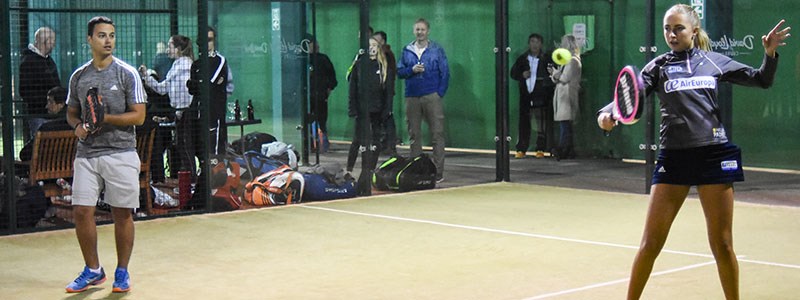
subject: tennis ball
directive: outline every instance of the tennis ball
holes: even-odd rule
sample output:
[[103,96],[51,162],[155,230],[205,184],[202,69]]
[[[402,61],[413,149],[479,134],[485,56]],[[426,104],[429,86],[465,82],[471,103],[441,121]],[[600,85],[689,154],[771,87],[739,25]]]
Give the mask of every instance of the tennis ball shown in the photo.
[[559,48],[555,50],[554,50],[552,54],[552,60],[557,64],[562,66],[567,64],[571,60],[572,56],[569,50],[568,50],[564,48]]

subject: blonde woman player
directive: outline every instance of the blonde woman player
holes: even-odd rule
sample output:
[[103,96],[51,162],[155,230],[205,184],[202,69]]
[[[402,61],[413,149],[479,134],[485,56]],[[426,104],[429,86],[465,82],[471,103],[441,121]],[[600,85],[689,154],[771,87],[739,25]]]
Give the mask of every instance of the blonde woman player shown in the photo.
[[[696,186],[706,219],[708,239],[715,259],[723,291],[727,299],[739,299],[738,261],[733,249],[732,224],[734,192],[733,182],[744,181],[740,149],[728,141],[723,125],[718,115],[717,84],[722,81],[748,86],[768,88],[773,82],[778,60],[777,47],[785,45],[784,40],[790,36],[790,27],[781,28],[784,23],[783,19],[761,39],[765,54],[761,67],[756,69],[709,50],[709,38],[702,28],[697,14],[690,6],[679,4],[667,9],[663,19],[663,35],[671,50],[648,63],[642,72],[645,94],[656,92],[660,100],[661,120],[660,143],[661,147],[653,177],[651,198],[640,248],[634,260],[628,290],[628,299],[639,299],[652,270],[654,262],[663,247],[672,224],[692,185]],[[598,125],[607,132],[615,126],[609,104],[598,113]]]

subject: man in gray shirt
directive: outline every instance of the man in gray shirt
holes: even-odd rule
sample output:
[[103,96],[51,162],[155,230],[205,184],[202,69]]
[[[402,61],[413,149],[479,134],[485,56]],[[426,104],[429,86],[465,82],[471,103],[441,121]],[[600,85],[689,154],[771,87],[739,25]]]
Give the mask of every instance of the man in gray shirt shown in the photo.
[[[67,121],[75,130],[75,135],[80,139],[74,164],[73,189],[73,207],[76,232],[85,264],[83,272],[66,287],[66,291],[72,293],[85,291],[91,286],[102,284],[107,277],[99,261],[97,246],[97,234],[94,216],[96,203],[104,191],[104,202],[110,205],[115,226],[115,236],[118,262],[112,292],[128,292],[131,287],[127,269],[133,247],[134,229],[132,210],[139,207],[139,188],[138,181],[141,165],[137,152],[134,125],[143,125],[146,108],[146,95],[140,78],[135,68],[113,56],[116,35],[113,21],[106,17],[93,17],[88,24],[87,41],[92,51],[92,60],[77,69],[70,78],[69,87]],[[91,88],[96,90],[105,107],[105,117],[97,130],[89,132],[82,117],[82,112],[88,109],[86,101],[87,93]]]

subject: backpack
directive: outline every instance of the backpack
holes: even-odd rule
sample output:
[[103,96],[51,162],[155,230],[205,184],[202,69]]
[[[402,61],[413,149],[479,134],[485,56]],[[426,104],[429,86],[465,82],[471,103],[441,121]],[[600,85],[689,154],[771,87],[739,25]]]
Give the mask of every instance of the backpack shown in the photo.
[[285,165],[257,177],[248,183],[245,188],[245,201],[256,206],[268,206],[281,205],[301,202],[302,200],[305,181],[301,173],[294,171],[289,167]]
[[436,168],[431,159],[425,153],[419,156],[411,158],[404,158],[400,156],[394,156],[390,158],[378,167],[374,173],[372,178],[373,184],[378,190],[397,190],[403,192],[408,191],[430,189],[435,188],[436,180]]
[[261,146],[264,144],[271,143],[277,141],[275,137],[267,133],[256,132],[252,132],[247,134],[241,139],[236,140],[232,142],[233,147],[236,149],[237,153],[241,150],[240,145],[244,144],[244,152],[251,151],[261,151]]
[[[43,188],[38,185],[30,185],[20,177],[15,176],[14,180],[18,187],[16,198],[17,228],[30,228],[35,227],[39,220],[44,217],[50,201],[45,195]],[[7,209],[9,204],[6,199],[0,199],[0,229],[9,228],[10,223],[8,218],[10,215]],[[7,187],[3,184],[0,188],[0,198],[4,198],[6,192],[7,194]],[[0,180],[5,180],[5,175],[0,172]]]
[[[242,171],[240,165],[236,162],[225,159],[219,161],[211,167],[210,185],[212,190],[212,211],[221,211],[240,209],[242,202],[239,195],[241,194],[241,175]],[[212,158],[211,163],[215,162]]]
[[[238,163],[228,156],[216,156],[209,159],[210,169],[210,174],[208,177],[211,193],[206,193],[203,184],[196,184],[195,189],[190,202],[186,204],[187,208],[200,209],[205,207],[205,196],[211,197],[211,207],[208,208],[209,211],[227,211],[240,209],[242,204],[241,198],[242,192],[241,176],[244,171]],[[198,178],[198,183],[203,182],[205,176],[202,172]]]
[[259,152],[253,151],[246,151],[242,157],[236,157],[235,160],[240,166],[244,166],[245,169],[241,176],[243,180],[249,181],[258,176],[273,170],[286,164],[285,163],[265,156]]
[[297,154],[294,150],[292,145],[283,142],[277,141],[271,143],[263,144],[260,149],[261,153],[266,157],[280,161],[290,166],[291,168],[296,169],[298,166]]

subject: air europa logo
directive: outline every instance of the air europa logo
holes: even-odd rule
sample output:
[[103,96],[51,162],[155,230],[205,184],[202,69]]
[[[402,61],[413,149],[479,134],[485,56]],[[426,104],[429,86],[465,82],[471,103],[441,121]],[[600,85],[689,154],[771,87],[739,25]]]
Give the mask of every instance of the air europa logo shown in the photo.
[[669,80],[665,82],[665,92],[668,93],[678,91],[696,89],[716,89],[716,81],[714,77],[710,76],[696,76],[698,77],[682,78]]

